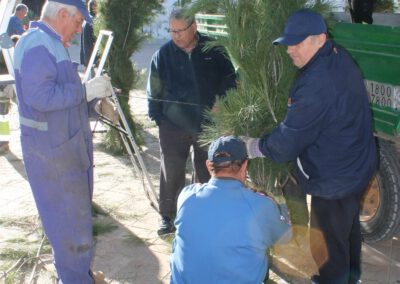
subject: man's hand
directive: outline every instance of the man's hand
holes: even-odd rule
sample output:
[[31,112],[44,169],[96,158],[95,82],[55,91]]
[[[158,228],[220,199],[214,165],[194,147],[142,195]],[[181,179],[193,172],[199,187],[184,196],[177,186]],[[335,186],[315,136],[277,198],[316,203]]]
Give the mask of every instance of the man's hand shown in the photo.
[[245,143],[247,152],[249,159],[251,159],[259,157],[265,157],[262,153],[259,148],[259,143],[260,139],[259,138],[255,138],[244,136],[240,136],[240,139]]
[[90,80],[85,84],[87,101],[89,102],[96,98],[104,98],[110,96],[112,92],[112,86],[110,80],[110,78],[106,76],[99,76]]
[[118,124],[119,120],[119,115],[117,110],[115,106],[111,101],[106,98],[102,98],[96,105],[95,107],[95,111],[99,114],[103,116],[113,122],[113,124]]

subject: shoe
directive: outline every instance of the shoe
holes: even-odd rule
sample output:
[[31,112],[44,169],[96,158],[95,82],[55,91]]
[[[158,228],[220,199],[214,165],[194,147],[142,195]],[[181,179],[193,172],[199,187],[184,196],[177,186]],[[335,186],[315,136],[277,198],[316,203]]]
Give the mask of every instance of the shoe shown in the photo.
[[107,282],[105,280],[105,274],[101,271],[95,271],[97,272],[92,272],[92,278],[94,279],[94,283],[97,284],[107,284]]
[[9,149],[9,142],[5,141],[1,141],[3,142],[0,142],[0,154],[6,153]]
[[313,275],[310,280],[310,284],[318,284],[319,283],[317,279],[318,279],[318,275]]
[[161,220],[161,222],[158,230],[157,231],[157,232],[159,236],[163,236],[174,232],[175,230],[173,223],[173,222],[170,217],[163,216]]

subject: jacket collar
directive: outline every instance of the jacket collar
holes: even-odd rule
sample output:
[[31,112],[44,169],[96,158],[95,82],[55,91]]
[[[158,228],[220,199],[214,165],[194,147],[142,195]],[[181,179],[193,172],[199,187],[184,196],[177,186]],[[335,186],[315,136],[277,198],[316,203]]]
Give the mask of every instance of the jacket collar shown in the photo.
[[214,176],[213,178],[212,176],[208,182],[208,184],[215,185],[219,185],[223,184],[228,185],[228,184],[232,186],[236,184],[236,185],[241,184],[239,185],[246,186],[239,180],[234,178],[224,177],[216,177]]
[[324,57],[330,54],[335,46],[332,40],[327,40],[325,43],[310,60],[307,64],[300,69],[300,71],[304,71],[308,69],[309,68],[311,68],[318,59],[318,58],[323,57]]
[[[196,49],[201,46],[201,47],[204,46],[204,42],[206,41],[206,37],[201,34],[198,32],[196,32],[197,39],[197,43],[195,47],[193,48],[192,52]],[[175,44],[172,39],[170,41],[173,47],[174,51],[184,51]]]
[[51,36],[52,37],[57,39],[61,41],[61,37],[51,26],[46,23],[42,21],[32,21],[30,24],[30,28],[37,28],[45,32]]

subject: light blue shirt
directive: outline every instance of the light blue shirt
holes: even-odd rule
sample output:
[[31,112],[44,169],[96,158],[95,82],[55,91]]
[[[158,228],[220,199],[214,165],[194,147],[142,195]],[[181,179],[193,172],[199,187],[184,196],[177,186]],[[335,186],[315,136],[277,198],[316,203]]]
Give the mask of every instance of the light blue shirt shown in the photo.
[[247,189],[240,181],[233,179],[212,178],[207,184],[196,184],[185,187],[178,198],[178,210],[175,222],[176,231],[171,258],[171,283],[176,284],[186,283],[195,284],[252,283],[262,283],[265,277],[268,265],[267,250],[273,243],[288,241],[291,236],[291,226],[285,214],[281,214],[278,206],[270,198]]

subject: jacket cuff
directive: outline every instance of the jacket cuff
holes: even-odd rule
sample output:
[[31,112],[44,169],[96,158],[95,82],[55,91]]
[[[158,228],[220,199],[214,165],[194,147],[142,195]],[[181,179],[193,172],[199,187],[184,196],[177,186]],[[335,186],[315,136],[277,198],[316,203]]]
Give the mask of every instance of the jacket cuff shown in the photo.
[[260,139],[258,138],[254,138],[256,139],[252,139],[249,144],[248,151],[249,158],[251,158],[264,157],[263,153],[260,151],[259,146]]

